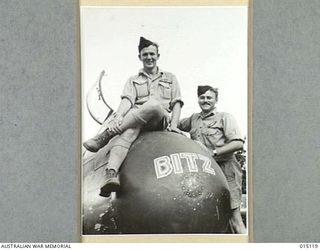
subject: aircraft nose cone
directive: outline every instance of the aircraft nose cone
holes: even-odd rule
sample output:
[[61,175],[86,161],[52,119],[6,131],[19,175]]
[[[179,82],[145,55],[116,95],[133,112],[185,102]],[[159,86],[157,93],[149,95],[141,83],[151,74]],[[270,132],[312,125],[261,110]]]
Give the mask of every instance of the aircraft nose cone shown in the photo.
[[[118,230],[118,233],[131,234],[192,233],[224,233],[227,227],[230,216],[230,195],[227,182],[220,168],[210,155],[195,142],[181,135],[168,132],[146,132],[135,141],[121,167],[120,176],[121,188],[116,198],[111,201],[114,212],[112,218]],[[92,229],[87,229],[88,234],[97,233]],[[108,233],[105,227],[103,232]]]
[[118,210],[118,223],[121,233],[220,233],[226,230],[230,214],[230,196],[227,182],[220,168],[210,155],[195,142],[179,134],[167,132],[148,132],[140,136],[133,145],[121,169],[121,189],[117,198],[114,203]]

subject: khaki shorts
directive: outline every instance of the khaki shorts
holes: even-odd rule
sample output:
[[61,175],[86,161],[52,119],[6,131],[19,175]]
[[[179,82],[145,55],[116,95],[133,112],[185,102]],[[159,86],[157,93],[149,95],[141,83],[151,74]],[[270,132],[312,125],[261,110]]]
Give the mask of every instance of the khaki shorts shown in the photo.
[[158,131],[165,130],[168,126],[169,122],[169,118],[168,120],[167,116],[163,116],[160,120],[161,121],[156,121],[154,120],[150,121],[146,124],[143,126],[143,130],[148,131]]
[[[168,126],[170,122],[170,115],[168,111],[163,108],[162,107],[161,113],[156,117],[155,117],[142,126],[142,130],[147,131],[158,131],[165,130]],[[135,106],[132,110],[138,110],[139,108],[139,106]]]
[[242,172],[241,167],[237,160],[236,160],[235,156],[232,156],[229,160],[220,162],[217,162],[220,167],[222,170],[227,180],[229,186],[231,199],[231,209],[235,209],[239,207],[240,207],[242,192]]

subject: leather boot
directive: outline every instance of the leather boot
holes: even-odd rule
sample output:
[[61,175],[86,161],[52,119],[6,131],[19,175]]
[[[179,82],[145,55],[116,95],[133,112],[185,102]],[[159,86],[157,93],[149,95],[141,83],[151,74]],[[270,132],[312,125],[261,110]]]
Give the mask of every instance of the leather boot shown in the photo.
[[88,151],[92,152],[96,152],[100,149],[104,147],[115,135],[115,133],[112,133],[106,130],[105,131],[88,140],[83,143],[83,145]]
[[100,196],[107,197],[109,197],[111,193],[112,192],[116,192],[119,190],[120,186],[119,174],[113,169],[107,169],[106,172],[106,179],[100,190]]

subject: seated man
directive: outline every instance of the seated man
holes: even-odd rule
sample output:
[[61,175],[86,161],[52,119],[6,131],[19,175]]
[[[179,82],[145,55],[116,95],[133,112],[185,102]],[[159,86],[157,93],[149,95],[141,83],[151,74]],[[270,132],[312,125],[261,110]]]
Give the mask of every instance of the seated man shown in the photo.
[[205,147],[212,155],[221,168],[225,175],[230,189],[232,216],[230,222],[232,230],[236,233],[246,233],[246,229],[243,223],[240,212],[240,207],[242,191],[242,174],[241,167],[234,155],[235,152],[243,148],[244,141],[242,137],[235,119],[231,114],[216,111],[215,106],[218,100],[218,89],[205,85],[207,86],[198,86],[198,103],[201,109],[201,113],[194,113],[191,117],[181,120],[178,127],[183,131],[190,133],[191,139],[196,140],[200,145]]
[[[83,143],[84,147],[91,152],[95,152],[106,145],[112,137],[119,134],[111,149],[108,167],[106,171],[106,180],[101,189],[101,196],[108,197],[110,193],[119,190],[120,184],[118,171],[128,152],[131,145],[138,136],[142,130],[163,130],[167,128],[173,132],[178,131],[177,126],[179,119],[182,105],[183,105],[180,94],[180,88],[176,78],[173,74],[160,70],[157,66],[157,62],[160,56],[158,52],[158,44],[141,37],[138,48],[139,52],[139,58],[143,65],[143,69],[140,70],[138,74],[129,78],[125,85],[122,96],[121,102],[116,112],[115,118],[108,124],[105,131],[93,138]],[[171,120],[169,115],[172,111]]]

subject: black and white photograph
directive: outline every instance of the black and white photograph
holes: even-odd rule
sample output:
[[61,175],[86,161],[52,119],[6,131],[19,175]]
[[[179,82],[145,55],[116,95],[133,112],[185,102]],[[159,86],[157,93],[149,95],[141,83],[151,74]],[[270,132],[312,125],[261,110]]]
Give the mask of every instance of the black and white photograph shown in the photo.
[[248,57],[248,5],[190,6],[96,6],[82,5],[80,9],[81,65],[82,162],[81,236],[138,235],[239,235],[248,236],[249,229],[248,216],[248,153]]

